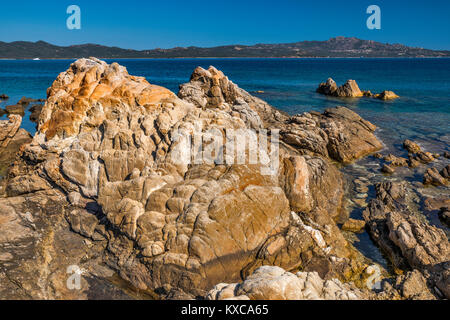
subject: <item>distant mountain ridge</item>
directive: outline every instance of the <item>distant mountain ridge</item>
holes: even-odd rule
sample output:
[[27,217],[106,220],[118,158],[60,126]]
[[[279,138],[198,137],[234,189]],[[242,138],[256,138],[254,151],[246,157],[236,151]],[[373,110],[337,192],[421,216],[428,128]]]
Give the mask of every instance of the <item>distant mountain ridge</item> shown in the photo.
[[77,58],[94,56],[100,58],[183,58],[206,57],[230,58],[235,57],[276,57],[280,58],[295,57],[450,57],[450,50],[434,50],[410,47],[399,44],[388,44],[367,40],[363,40],[351,37],[337,37],[324,41],[304,41],[292,43],[243,45],[229,45],[205,48],[199,47],[177,47],[169,49],[136,50],[104,46],[96,44],[87,44],[67,46],[57,46],[43,41],[33,42],[18,41],[8,43],[0,41],[0,59],[32,59],[36,58],[49,59]]

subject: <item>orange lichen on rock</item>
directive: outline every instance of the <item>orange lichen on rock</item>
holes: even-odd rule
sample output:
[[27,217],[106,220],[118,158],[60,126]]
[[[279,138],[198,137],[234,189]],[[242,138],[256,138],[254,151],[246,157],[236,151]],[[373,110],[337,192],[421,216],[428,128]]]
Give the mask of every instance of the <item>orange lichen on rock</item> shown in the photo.
[[[99,126],[116,108],[135,108],[144,107],[142,111],[160,106],[163,102],[172,100],[176,98],[175,94],[165,88],[150,84],[144,77],[130,76],[125,67],[121,66],[116,63],[109,64],[94,58],[81,59],[72,64],[68,70],[59,75],[47,92],[48,99],[41,113],[38,130],[45,135],[46,139],[51,139],[56,136],[63,138],[77,135],[85,127]],[[89,123],[85,120],[89,114]]]

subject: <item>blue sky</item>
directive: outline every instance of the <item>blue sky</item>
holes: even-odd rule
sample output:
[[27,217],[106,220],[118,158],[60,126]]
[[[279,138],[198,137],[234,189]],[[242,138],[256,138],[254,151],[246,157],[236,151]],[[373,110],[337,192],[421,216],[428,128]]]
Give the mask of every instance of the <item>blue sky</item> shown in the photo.
[[[354,36],[359,38],[436,49],[450,49],[450,0],[342,0],[338,1],[318,0],[275,0],[269,1],[239,0],[187,0],[181,1],[159,0],[135,0],[119,1],[85,0],[29,1],[2,1],[2,15],[0,19],[0,41],[13,41],[20,40],[33,41],[42,40],[59,45],[93,43],[137,49],[168,48],[179,46],[211,46],[231,44],[278,43],[308,40],[324,40],[337,36]],[[81,9],[82,30],[70,30],[66,29],[67,7],[76,3]],[[381,30],[369,30],[366,26],[367,17],[366,8],[374,3],[381,8]]]

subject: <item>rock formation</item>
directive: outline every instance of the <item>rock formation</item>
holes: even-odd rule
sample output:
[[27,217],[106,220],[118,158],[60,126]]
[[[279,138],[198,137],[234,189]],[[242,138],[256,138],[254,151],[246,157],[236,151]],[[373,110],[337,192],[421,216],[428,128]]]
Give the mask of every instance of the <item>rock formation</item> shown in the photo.
[[[129,297],[129,293],[119,286],[109,295],[97,295],[98,288],[110,288],[114,272],[143,294],[152,296],[154,290],[166,297],[192,297],[257,299],[262,298],[297,299],[366,299],[392,297],[427,298],[427,294],[420,295],[414,288],[428,288],[427,280],[443,294],[447,294],[448,274],[444,272],[448,258],[448,240],[442,231],[414,216],[403,201],[407,189],[395,184],[377,186],[378,198],[370,204],[364,215],[365,222],[375,240],[386,250],[396,266],[407,266],[418,270],[421,274],[407,273],[395,283],[387,283],[380,295],[363,288],[375,269],[344,237],[336,223],[343,213],[344,180],[335,163],[348,164],[383,147],[374,134],[376,127],[347,108],[341,107],[291,116],[279,111],[240,88],[214,67],[195,69],[189,82],[181,85],[177,95],[165,88],[148,83],[144,78],[130,75],[124,67],[91,58],[78,60],[59,76],[48,90],[48,99],[39,114],[37,133],[20,151],[4,180],[4,197],[0,199],[0,298],[75,299]],[[19,132],[20,118],[12,115],[9,122],[0,122],[0,144],[10,145]],[[67,269],[79,265],[83,274],[82,291],[72,291],[66,287]],[[364,228],[364,221],[346,219],[343,229],[358,232]],[[233,145],[226,144],[237,131],[250,134]],[[346,94],[355,90],[350,82],[340,90]],[[184,143],[182,132],[192,138],[194,146]],[[249,163],[256,144],[258,161]],[[257,138],[269,132],[267,146]],[[365,181],[357,187],[366,193],[369,181]],[[392,163],[404,163],[406,159],[391,157]],[[421,160],[428,155],[415,150]],[[239,156],[239,147],[243,151],[244,161]]]
[[20,128],[22,118],[17,115],[10,115],[8,120],[4,120],[0,121],[0,177],[4,175],[7,169],[13,161],[15,157],[21,146],[31,141],[31,137],[26,130]]
[[279,267],[263,266],[258,269],[241,283],[229,284],[222,283],[215,286],[207,295],[207,300],[364,300],[374,298],[374,294],[367,290],[362,290],[348,284],[344,284],[336,279],[324,280],[315,272],[299,272],[295,274],[286,271]]
[[363,96],[363,92],[359,88],[355,80],[349,80],[342,86],[338,87],[335,81],[330,77],[325,83],[321,83],[316,91],[319,93],[331,96],[340,97],[350,97],[354,98]]
[[381,144],[373,133],[377,127],[345,107],[338,107],[325,110],[324,114],[312,112],[294,116],[289,120],[285,126],[281,126],[281,134],[283,141],[299,150],[297,151],[304,154],[318,155],[344,163],[349,163],[364,156],[374,152],[382,148]]
[[448,184],[448,178],[449,180],[448,172],[447,168],[444,168],[441,173],[435,168],[428,168],[424,175],[423,184],[425,185],[444,186]]
[[399,98],[400,97],[393,92],[394,91],[388,91],[386,90],[378,94],[376,94],[372,97],[382,100],[391,100]]
[[325,82],[320,84],[316,92],[329,96],[339,97],[344,98],[351,98],[370,97],[382,100],[392,100],[400,97],[393,92],[386,90],[378,94],[372,94],[371,91],[362,91],[359,87],[355,80],[349,80],[342,86],[338,87],[335,81],[331,77]]
[[[373,134],[376,127],[346,108],[329,109],[323,114],[309,113],[290,117],[241,89],[215,68],[195,70],[189,83],[182,85],[177,96],[167,89],[150,84],[143,78],[129,75],[124,67],[92,59],[79,59],[65,72],[61,73],[48,91],[48,98],[39,116],[38,132],[8,172],[6,183],[7,198],[0,200],[10,223],[1,223],[2,230],[15,230],[14,235],[2,238],[0,255],[11,265],[3,278],[11,280],[2,288],[18,286],[13,295],[46,298],[63,297],[68,294],[61,281],[68,263],[83,264],[78,249],[68,261],[58,253],[66,238],[79,234],[90,242],[89,254],[98,258],[100,252],[104,262],[137,288],[143,290],[163,289],[168,292],[174,288],[195,295],[203,295],[219,282],[237,281],[264,264],[272,264],[291,270],[316,271],[322,279],[338,278],[343,281],[361,281],[367,266],[364,259],[343,237],[333,219],[339,215],[343,190],[341,174],[331,160],[348,163],[382,147]],[[208,130],[224,133],[232,129],[251,129],[257,132],[280,128],[279,170],[275,175],[263,174],[264,164],[236,164],[220,163],[218,153],[210,161],[199,163],[186,163],[179,161],[180,142],[174,138],[181,129],[195,136]],[[9,249],[12,243],[21,243],[28,233],[38,244],[27,243],[23,263],[19,267],[13,263],[16,253]],[[89,274],[97,274],[98,263],[86,267]],[[20,220],[29,221],[25,229],[13,223]],[[35,285],[30,282],[40,267],[39,280]],[[38,232],[30,233],[36,224],[42,225]],[[74,235],[66,233],[69,225]],[[79,294],[90,295],[89,290]]]

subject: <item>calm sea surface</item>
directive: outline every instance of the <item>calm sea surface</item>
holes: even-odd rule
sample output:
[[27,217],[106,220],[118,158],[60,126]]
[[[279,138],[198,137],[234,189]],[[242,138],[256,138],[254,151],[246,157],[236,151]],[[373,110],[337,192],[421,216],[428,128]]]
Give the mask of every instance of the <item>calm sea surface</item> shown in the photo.
[[[340,105],[347,106],[379,127],[376,134],[386,146],[385,152],[391,152],[399,156],[407,155],[401,146],[404,139],[414,139],[428,151],[437,152],[450,151],[450,59],[176,59],[134,60],[122,59],[116,61],[120,64],[126,66],[130,74],[147,77],[148,82],[166,87],[177,93],[179,84],[187,82],[193,70],[198,66],[206,68],[212,65],[221,70],[234,82],[252,94],[261,98],[274,106],[291,114],[313,110],[322,111],[326,108]],[[2,60],[0,64],[0,94],[4,93],[11,97],[8,101],[0,102],[0,108],[16,103],[22,96],[34,98],[46,98],[46,91],[60,72],[65,71],[74,60],[10,61]],[[387,102],[367,98],[355,99],[344,99],[330,98],[317,94],[315,90],[320,82],[324,81],[331,76],[339,85],[350,79],[356,80],[362,90],[371,90],[373,94],[390,89],[402,97],[398,99]],[[372,159],[366,159],[344,169],[349,176],[368,175],[380,180],[379,165]],[[357,237],[360,241],[354,244],[368,256],[385,266],[385,261],[365,233]],[[34,134],[36,125],[29,120],[27,111],[21,126]],[[421,173],[414,173],[407,178],[413,181],[421,179]],[[361,210],[356,210],[351,215],[360,219]],[[446,160],[441,160],[435,165],[443,167]],[[442,227],[434,218],[431,222]],[[115,60],[106,60],[109,64]],[[0,119],[6,119],[5,114]]]
[[[434,149],[449,148],[450,138],[450,59],[158,59],[156,60],[118,60],[119,63],[127,67],[130,74],[146,77],[149,82],[167,87],[176,93],[180,84],[188,81],[191,73],[198,66],[207,67],[212,65],[223,71],[230,79],[244,89],[265,100],[274,106],[291,114],[312,110],[321,111],[325,108],[344,104],[381,128],[379,135],[385,142],[397,145],[406,138],[412,138]],[[73,60],[16,61],[0,61],[0,92],[11,96],[8,101],[0,103],[0,107],[15,103],[23,96],[34,98],[45,98],[47,89],[59,73],[66,70]],[[316,93],[315,90],[320,82],[324,81],[331,76],[339,85],[349,79],[356,79],[361,89],[377,92],[384,90],[392,90],[402,97],[392,102],[384,102],[372,99],[345,100],[325,97]],[[35,125],[29,121],[27,113],[22,126],[34,134]],[[265,91],[256,95],[255,91]]]

